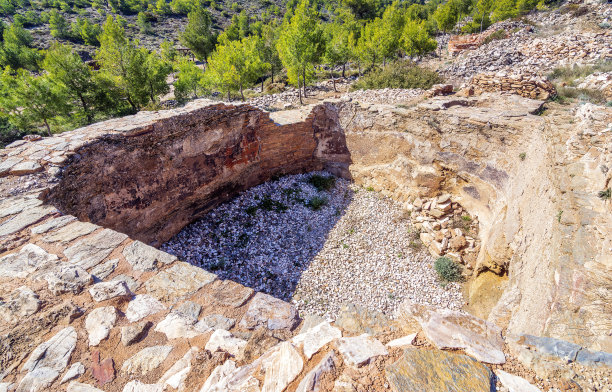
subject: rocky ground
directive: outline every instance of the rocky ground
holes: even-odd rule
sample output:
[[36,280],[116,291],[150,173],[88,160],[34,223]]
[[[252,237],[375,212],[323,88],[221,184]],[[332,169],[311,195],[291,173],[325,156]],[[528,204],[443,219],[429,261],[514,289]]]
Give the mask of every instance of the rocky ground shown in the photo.
[[[371,310],[392,314],[400,303],[407,298],[417,303],[458,310],[462,305],[461,285],[457,283],[444,284],[439,281],[433,268],[433,259],[420,245],[410,241],[415,231],[408,213],[399,204],[372,191],[351,185],[348,181],[331,177],[326,172],[288,176],[250,189],[232,201],[218,207],[201,220],[187,227],[170,241],[163,245],[162,249],[184,260],[214,272],[225,279],[230,279],[284,300],[292,300],[301,312],[336,317],[343,303],[354,303]],[[334,185],[328,190],[319,190],[308,181],[314,176],[333,179]],[[315,206],[316,201],[326,203],[319,208]]]

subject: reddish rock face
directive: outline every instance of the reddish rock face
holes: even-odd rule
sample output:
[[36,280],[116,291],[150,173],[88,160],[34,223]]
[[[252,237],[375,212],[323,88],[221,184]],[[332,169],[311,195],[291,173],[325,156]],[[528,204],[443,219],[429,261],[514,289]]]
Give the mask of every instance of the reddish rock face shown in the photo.
[[112,358],[107,358],[100,362],[100,353],[99,349],[92,352],[92,376],[97,380],[99,385],[103,385],[107,383],[112,381],[115,377],[114,362]]
[[148,244],[159,245],[173,236],[186,225],[196,220],[212,208],[242,191],[279,175],[326,169],[338,174],[344,174],[350,158],[340,126],[333,126],[338,117],[331,105],[320,105],[303,121],[282,125],[274,124],[269,114],[247,105],[231,106],[220,104],[198,108],[176,116],[152,120],[122,133],[106,136],[81,148],[66,166],[60,184],[51,191],[48,200],[65,212],[77,216],[80,220],[93,222],[125,233]]

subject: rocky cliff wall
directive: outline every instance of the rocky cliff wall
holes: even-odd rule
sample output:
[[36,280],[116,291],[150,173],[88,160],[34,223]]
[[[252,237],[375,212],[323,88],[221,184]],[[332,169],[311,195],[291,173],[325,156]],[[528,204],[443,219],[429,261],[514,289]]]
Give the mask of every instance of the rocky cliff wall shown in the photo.
[[102,137],[83,146],[67,162],[59,183],[48,196],[48,200],[61,210],[76,215],[79,219],[115,229],[152,245],[160,245],[215,206],[242,191],[278,175],[324,169],[327,155],[340,164],[334,166],[334,171],[341,170],[342,163],[347,161],[347,152],[341,133],[330,125],[323,107],[315,110],[305,120],[281,125],[273,122],[268,114],[247,105],[233,106],[204,104],[176,115],[159,118],[150,113],[141,113],[137,122],[132,118],[125,119],[125,124],[115,122],[110,128],[131,127],[127,131]]

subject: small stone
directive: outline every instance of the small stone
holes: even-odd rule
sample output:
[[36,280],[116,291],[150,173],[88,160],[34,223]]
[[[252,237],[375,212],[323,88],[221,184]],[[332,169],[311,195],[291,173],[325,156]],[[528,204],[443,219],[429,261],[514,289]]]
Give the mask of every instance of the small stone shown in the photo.
[[35,313],[40,309],[41,303],[37,294],[32,291],[28,286],[21,286],[9,294],[4,300],[0,300],[0,319],[7,323],[16,323],[20,322],[25,318]]
[[69,361],[70,357],[76,346],[77,338],[77,331],[71,326],[61,330],[51,338],[34,349],[26,363],[23,365],[22,370],[26,370],[32,372],[37,369],[42,368],[50,368],[58,373],[64,371]]
[[203,317],[200,322],[207,326],[211,329],[218,330],[216,329],[229,330],[235,325],[235,320],[224,316],[219,314],[214,314]]
[[125,247],[123,254],[126,259],[132,266],[135,270],[142,271],[152,271],[158,268],[158,262],[163,265],[170,264],[178,259],[174,256],[158,250],[139,241],[134,241],[133,243]]
[[160,384],[145,384],[137,380],[134,380],[127,383],[123,388],[122,392],[163,392],[164,386]]
[[214,352],[220,349],[229,353],[235,357],[239,355],[247,344],[247,341],[234,337],[229,331],[218,329],[212,334],[207,343],[205,347],[208,351]]
[[413,332],[413,334],[408,335],[391,341],[386,344],[387,347],[398,347],[411,346],[413,343],[415,339],[417,334]]
[[202,334],[210,330],[206,325],[199,324],[195,324],[193,319],[180,313],[170,312],[163,320],[159,322],[154,331],[165,333],[168,339],[188,338],[193,338]]
[[342,332],[337,328],[331,326],[329,322],[324,322],[310,329],[306,332],[295,336],[291,341],[297,346],[302,345],[304,355],[309,359],[321,349],[322,347],[331,342],[342,337]]
[[[98,265],[91,270],[91,275],[97,279],[102,280],[108,277],[115,270],[118,265],[119,259],[112,259],[108,261]],[[133,291],[131,287],[130,286],[130,290]],[[129,283],[128,286],[129,288]]]
[[66,390],[66,392],[105,392],[101,390],[88,384],[81,383],[73,381],[68,386]]
[[217,278],[214,274],[207,272],[202,269],[183,262],[178,262],[169,268],[159,273],[145,282],[146,289],[149,294],[161,300],[175,302],[186,296],[194,293],[198,290],[206,285],[211,283]]
[[464,236],[460,235],[462,236],[457,236],[451,239],[449,243],[450,248],[454,250],[458,250],[463,249],[466,245],[467,247],[467,242]]
[[9,173],[13,175],[23,175],[35,173],[42,170],[42,166],[38,163],[34,161],[24,161],[26,162],[21,162],[15,165],[10,169]]
[[348,364],[359,367],[369,362],[371,358],[383,355],[388,355],[387,351],[381,342],[371,337],[367,334],[363,334],[359,336],[344,338],[338,340],[338,349]]
[[495,372],[498,378],[502,385],[506,387],[510,392],[541,392],[541,390],[535,386],[531,384],[523,378],[515,375],[510,374],[498,368]]
[[124,346],[128,346],[141,340],[147,333],[149,329],[153,324],[152,322],[148,321],[143,321],[133,325],[129,325],[121,328],[121,340]]
[[98,233],[83,239],[65,250],[64,253],[70,263],[80,266],[85,269],[89,269],[97,265],[103,260],[118,246],[129,236],[109,229],[104,229]]
[[141,283],[136,280],[131,276],[130,276],[123,274],[119,274],[111,279],[111,281],[124,281],[127,285],[131,292],[134,293],[140,288],[141,284]]
[[86,318],[85,323],[85,327],[88,333],[89,341],[89,346],[96,346],[103,340],[107,338],[117,319],[117,312],[115,308],[111,306],[106,307],[102,307],[92,310]]
[[96,350],[92,352],[92,375],[97,381],[99,385],[103,385],[107,383],[112,381],[115,377],[114,362],[112,358],[107,358],[101,361],[100,358],[100,350]]
[[145,375],[155,369],[165,360],[172,350],[173,346],[154,346],[145,348],[124,362],[122,367],[122,371],[131,375]]
[[31,229],[32,234],[42,234],[47,232],[53,230],[63,227],[69,223],[76,221],[76,218],[73,216],[68,215],[55,218],[50,220]]
[[303,360],[299,353],[290,342],[282,342],[276,347],[262,357],[262,367],[265,371],[264,381],[262,391],[284,391],[287,386],[300,374],[303,368]]
[[63,384],[69,381],[75,380],[81,376],[85,373],[85,367],[81,362],[77,362],[70,366],[70,367],[67,371],[63,377],[60,382],[60,384]]
[[330,373],[334,371],[336,367],[336,355],[334,351],[331,351],[308,373],[304,377],[298,386],[295,392],[316,392],[321,391],[321,379],[326,373]]
[[200,314],[202,307],[200,304],[195,303],[191,301],[186,301],[172,309],[172,312],[181,314],[196,323]]
[[184,386],[183,384],[188,375],[191,370],[191,365],[195,354],[199,351],[199,347],[193,347],[169,369],[165,372],[159,380],[157,384],[167,385],[174,389],[183,390]]
[[50,243],[58,242],[64,244],[91,233],[100,227],[88,222],[74,222],[55,231],[43,237],[43,241]]
[[245,304],[254,294],[254,290],[250,288],[228,280],[224,280],[215,284],[212,289],[211,299],[219,305],[237,308]]
[[36,207],[30,208],[24,210],[18,214],[0,224],[0,237],[14,234],[24,229],[29,226],[38,222],[50,215],[59,212],[54,207],[48,206],[40,206]]
[[45,251],[45,250],[34,244],[27,244],[18,253],[12,253],[0,258],[0,278],[15,278],[24,279],[34,272],[47,266],[56,264],[58,257]]
[[89,292],[94,301],[99,302],[111,299],[117,297],[123,297],[128,298],[132,296],[132,294],[125,281],[111,281],[107,282],[101,282],[94,285],[89,289]]
[[128,305],[127,309],[125,313],[127,318],[131,322],[135,322],[140,320],[150,315],[157,313],[166,309],[166,307],[159,301],[153,297],[146,294],[136,295],[136,296]]
[[48,390],[51,384],[59,377],[59,373],[57,370],[47,367],[37,367],[36,369],[27,373],[22,379],[17,387],[16,392],[35,392]]
[[240,326],[247,329],[254,329],[261,325],[271,330],[280,329],[286,329],[291,330],[299,323],[299,319],[297,311],[293,305],[263,293],[257,293],[250,302],[248,310],[240,322]]
[[58,295],[70,292],[74,294],[80,293],[84,287],[92,283],[94,278],[85,270],[79,266],[67,265],[61,265],[44,277],[48,284],[48,288],[54,295]]

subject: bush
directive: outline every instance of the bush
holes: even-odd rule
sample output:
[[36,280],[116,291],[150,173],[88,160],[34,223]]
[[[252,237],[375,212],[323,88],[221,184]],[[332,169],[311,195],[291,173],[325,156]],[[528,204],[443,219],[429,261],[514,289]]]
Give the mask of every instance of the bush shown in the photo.
[[485,45],[496,40],[499,40],[504,39],[508,37],[507,33],[502,29],[496,31],[484,39],[486,40],[483,41],[483,45]]
[[333,188],[335,185],[336,178],[332,176],[311,175],[308,179],[308,183],[315,187],[319,191],[323,191],[323,190],[327,191]]
[[446,282],[456,282],[462,280],[461,269],[460,265],[455,262],[447,257],[439,257],[435,262],[434,267],[440,278],[442,280]]
[[558,86],[557,89],[558,101],[563,102],[569,99],[577,99],[583,102],[589,102],[594,104],[607,105],[607,98],[603,92],[599,90],[589,89],[581,89],[570,87],[562,87]]
[[328,199],[324,197],[315,196],[308,201],[307,206],[313,210],[316,211],[320,209],[324,206],[328,204]]
[[429,89],[435,84],[441,83],[444,80],[436,72],[417,66],[414,63],[405,61],[398,61],[389,64],[381,69],[374,70],[363,76],[352,86],[351,90],[368,89],[398,88],[409,89],[414,88]]

